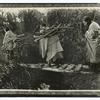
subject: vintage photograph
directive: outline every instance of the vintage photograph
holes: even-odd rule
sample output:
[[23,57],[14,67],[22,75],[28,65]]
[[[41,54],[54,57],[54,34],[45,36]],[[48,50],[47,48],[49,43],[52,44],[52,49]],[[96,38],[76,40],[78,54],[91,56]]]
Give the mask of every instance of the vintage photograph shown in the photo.
[[21,96],[19,95],[26,96],[100,96],[100,8],[100,4],[0,4],[0,95],[15,96]]

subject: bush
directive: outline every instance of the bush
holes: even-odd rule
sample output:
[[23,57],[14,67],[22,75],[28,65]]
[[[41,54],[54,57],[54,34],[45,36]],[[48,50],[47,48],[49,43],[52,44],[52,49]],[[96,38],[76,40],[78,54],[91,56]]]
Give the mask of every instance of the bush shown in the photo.
[[[20,17],[21,23],[22,24],[20,28],[20,29],[24,29],[22,31],[25,35],[25,39],[20,43],[22,44],[19,44],[17,48],[19,49],[20,48],[19,46],[23,44],[23,45],[18,53],[19,53],[20,53],[20,62],[21,61],[25,63],[37,63],[41,61],[41,56],[39,55],[38,44],[35,43],[33,37],[33,36],[35,33],[35,31],[39,31],[40,25],[41,13],[36,10],[22,10],[24,11],[20,11],[18,15],[19,19]],[[18,55],[19,55],[19,54],[16,54]]]
[[24,32],[30,32],[31,34],[35,34],[33,33],[37,27],[37,30],[39,30],[39,26],[40,22],[41,13],[36,10],[22,10],[24,11],[20,11],[18,15],[18,16],[24,24]]

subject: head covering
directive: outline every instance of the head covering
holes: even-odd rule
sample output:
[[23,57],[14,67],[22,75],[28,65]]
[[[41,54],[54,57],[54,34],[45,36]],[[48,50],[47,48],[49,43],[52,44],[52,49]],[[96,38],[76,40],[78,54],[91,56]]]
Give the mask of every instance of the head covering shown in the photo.
[[85,22],[90,23],[92,20],[93,19],[88,16],[85,16],[83,19]]

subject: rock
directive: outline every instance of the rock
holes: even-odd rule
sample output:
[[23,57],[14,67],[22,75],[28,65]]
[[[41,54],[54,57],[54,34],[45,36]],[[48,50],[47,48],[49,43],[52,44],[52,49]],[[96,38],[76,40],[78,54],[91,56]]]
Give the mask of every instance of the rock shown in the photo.
[[68,65],[68,67],[64,70],[68,71],[72,70],[73,68],[74,70],[75,64],[72,64]]
[[85,69],[89,69],[89,67],[90,66],[86,65],[81,66]]
[[61,65],[61,67],[59,67],[60,70],[65,69],[68,67],[68,64],[65,64]]
[[78,64],[77,66],[76,64],[74,71],[77,72],[75,71],[80,71],[82,67],[82,64]]

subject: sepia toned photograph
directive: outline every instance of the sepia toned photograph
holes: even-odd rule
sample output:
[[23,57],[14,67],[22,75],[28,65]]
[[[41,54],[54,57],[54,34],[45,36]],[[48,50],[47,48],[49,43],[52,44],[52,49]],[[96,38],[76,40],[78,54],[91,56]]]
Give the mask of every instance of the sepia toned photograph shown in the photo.
[[100,96],[100,4],[42,4],[11,4],[0,4],[0,96],[30,96],[34,97],[43,96],[43,97],[48,96],[52,97],[53,96],[75,97],[82,96],[86,97],[91,96],[95,97]]

